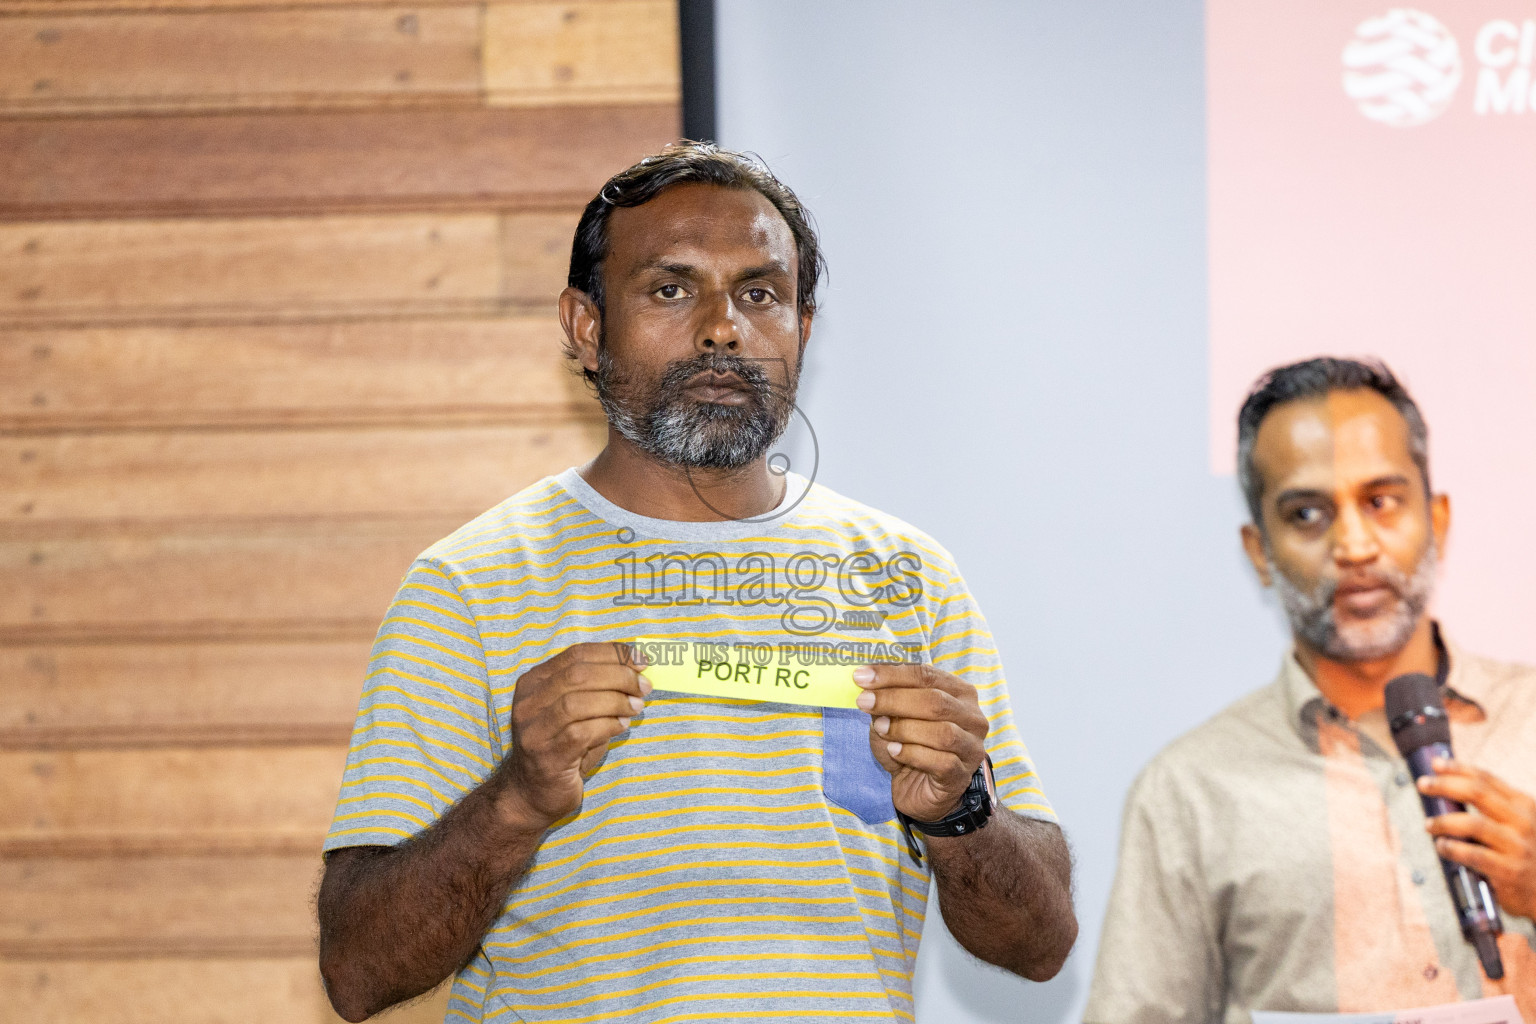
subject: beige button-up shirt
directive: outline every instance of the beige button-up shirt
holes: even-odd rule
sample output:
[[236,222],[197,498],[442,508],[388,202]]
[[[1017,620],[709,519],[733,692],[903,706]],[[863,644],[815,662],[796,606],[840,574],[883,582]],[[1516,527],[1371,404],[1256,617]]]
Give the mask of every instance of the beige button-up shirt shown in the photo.
[[[1503,982],[1486,980],[1471,946],[1463,939],[1417,792],[1379,711],[1353,723],[1326,702],[1291,652],[1277,680],[1175,741],[1150,763],[1132,787],[1124,813],[1119,862],[1085,1018],[1087,1024],[1249,1024],[1251,1011],[1365,1012],[1423,1006],[1512,992],[1526,1020],[1536,1024],[1536,931],[1531,920],[1504,913]],[[1526,793],[1536,794],[1536,669],[1493,662],[1450,647],[1445,694],[1456,758],[1493,772]]]

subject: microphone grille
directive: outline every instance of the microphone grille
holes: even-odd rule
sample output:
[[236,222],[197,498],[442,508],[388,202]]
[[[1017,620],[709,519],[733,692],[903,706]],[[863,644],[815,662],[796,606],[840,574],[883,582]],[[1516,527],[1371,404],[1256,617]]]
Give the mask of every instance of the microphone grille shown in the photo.
[[1450,741],[1449,726],[1436,680],[1424,673],[1410,673],[1395,678],[1388,683],[1385,690],[1385,713],[1396,744],[1404,755],[1428,743]]

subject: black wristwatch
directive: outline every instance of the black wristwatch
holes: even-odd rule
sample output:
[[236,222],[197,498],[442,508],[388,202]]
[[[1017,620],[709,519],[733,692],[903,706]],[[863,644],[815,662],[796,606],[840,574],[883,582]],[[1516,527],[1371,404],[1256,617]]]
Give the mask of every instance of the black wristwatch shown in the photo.
[[996,803],[995,784],[990,757],[984,757],[984,761],[975,772],[956,809],[938,821],[928,822],[915,820],[897,810],[896,815],[903,829],[909,854],[917,865],[922,865],[921,854],[912,831],[914,829],[930,836],[941,837],[958,837],[977,831],[984,827],[991,816]]

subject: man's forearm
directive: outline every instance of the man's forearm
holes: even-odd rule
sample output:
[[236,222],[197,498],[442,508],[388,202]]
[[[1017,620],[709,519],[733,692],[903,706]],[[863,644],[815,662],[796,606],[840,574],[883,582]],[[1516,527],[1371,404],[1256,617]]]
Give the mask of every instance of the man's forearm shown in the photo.
[[428,829],[399,846],[342,848],[329,856],[318,899],[321,969],[333,1007],[348,1021],[359,1021],[396,1003],[428,991],[470,960],[537,848],[543,829],[516,827],[498,805],[497,795],[505,789],[497,774],[469,793]]
[[1035,981],[1045,981],[1059,972],[1077,936],[1077,924],[1072,904],[1070,854],[1060,828],[1051,823],[1027,819],[1000,808],[984,829],[965,837],[926,839],[926,844],[938,887],[939,905],[947,926],[960,944],[978,958]]

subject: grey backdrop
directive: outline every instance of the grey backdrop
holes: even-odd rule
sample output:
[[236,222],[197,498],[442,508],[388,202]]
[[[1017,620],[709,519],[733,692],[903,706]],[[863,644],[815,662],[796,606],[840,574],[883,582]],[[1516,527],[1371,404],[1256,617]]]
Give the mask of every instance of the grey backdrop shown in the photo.
[[[932,3],[919,0],[718,0],[719,140],[760,153],[813,209],[832,270],[806,365],[801,402],[819,437],[821,482],[928,529],[955,554],[992,625],[1009,672],[1015,712],[1075,850],[1081,939],[1065,970],[1053,983],[1032,985],[975,962],[952,942],[932,908],[917,975],[919,1019],[927,1023],[1079,1020],[1113,870],[1122,797],[1138,769],[1165,742],[1274,675],[1285,642],[1279,615],[1252,578],[1236,542],[1242,510],[1233,480],[1208,473],[1205,438],[1207,354],[1202,5],[1192,0]],[[809,448],[803,433],[789,441],[796,468],[806,470]]]

